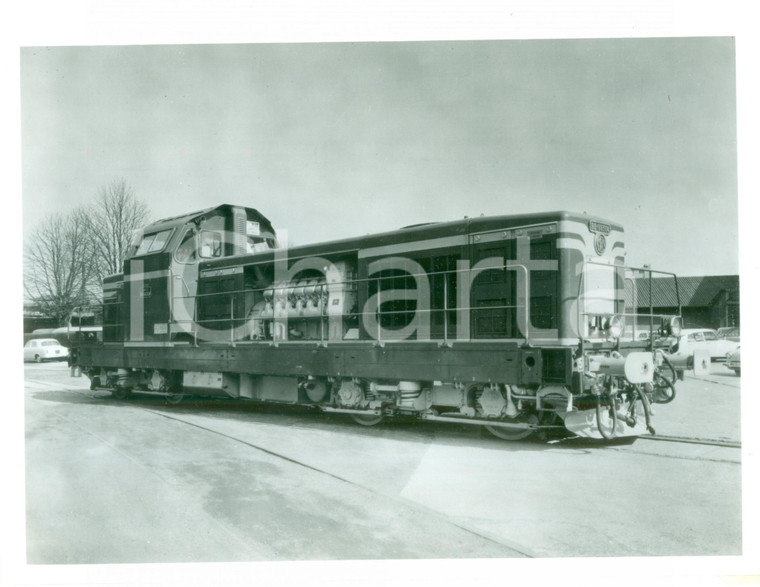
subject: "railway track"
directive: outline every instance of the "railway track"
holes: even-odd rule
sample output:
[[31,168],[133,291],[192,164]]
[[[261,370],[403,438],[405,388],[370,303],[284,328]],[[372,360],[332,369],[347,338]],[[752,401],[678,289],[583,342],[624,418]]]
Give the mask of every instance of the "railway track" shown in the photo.
[[666,442],[712,446],[731,448],[741,448],[741,443],[736,441],[695,438],[673,436],[656,435],[652,436],[643,436],[638,438],[644,440]]

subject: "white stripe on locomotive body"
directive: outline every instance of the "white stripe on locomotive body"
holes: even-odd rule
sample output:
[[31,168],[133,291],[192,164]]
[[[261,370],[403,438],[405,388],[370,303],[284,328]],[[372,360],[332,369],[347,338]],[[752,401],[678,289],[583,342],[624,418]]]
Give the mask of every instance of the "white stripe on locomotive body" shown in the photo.
[[207,270],[201,271],[200,276],[203,278],[223,276],[230,275],[240,274],[244,272],[244,265],[239,265],[237,266],[221,269]]
[[[595,233],[590,229],[590,223],[595,221],[583,222],[576,220],[561,220],[555,223],[548,223],[528,225],[467,235],[460,235],[386,245],[358,250],[358,259],[374,257],[397,255],[406,253],[467,245],[468,241],[472,243],[482,243],[534,236],[531,231],[540,230],[545,234],[557,233],[571,236],[559,236],[557,243],[558,249],[574,249],[580,251],[584,258],[599,257],[594,248]],[[625,257],[624,231],[609,223],[597,222],[610,228],[606,235],[607,245],[601,258]]]
[[137,272],[125,275],[124,281],[141,281],[150,279],[163,278],[169,276],[169,270],[155,270],[157,271],[145,272]]
[[174,341],[168,342],[161,342],[145,341],[139,340],[141,341],[126,341],[121,344],[126,347],[167,347],[184,346],[188,346],[191,344],[188,342],[178,342]]
[[557,227],[557,222],[549,222],[551,223],[532,224],[528,224],[507,229],[499,229],[470,234],[470,240],[472,244],[479,244],[517,239],[533,238],[550,234],[556,233]]
[[429,250],[452,247],[463,246],[467,244],[467,237],[464,235],[457,235],[432,239],[400,243],[362,249],[358,250],[358,258],[379,257],[391,256],[405,253]]

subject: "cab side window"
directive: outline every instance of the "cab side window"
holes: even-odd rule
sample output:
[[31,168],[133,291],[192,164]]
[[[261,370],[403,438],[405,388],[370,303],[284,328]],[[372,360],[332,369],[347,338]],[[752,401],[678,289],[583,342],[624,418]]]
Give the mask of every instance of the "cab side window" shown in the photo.
[[221,257],[223,253],[222,240],[220,232],[202,231],[200,239],[200,257],[205,258],[212,258]]

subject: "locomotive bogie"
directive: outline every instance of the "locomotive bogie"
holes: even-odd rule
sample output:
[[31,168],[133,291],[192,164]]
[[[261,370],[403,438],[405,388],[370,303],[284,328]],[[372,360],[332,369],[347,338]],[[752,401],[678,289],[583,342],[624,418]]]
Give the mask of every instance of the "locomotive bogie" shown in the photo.
[[[371,380],[335,377],[310,377],[301,378],[253,375],[246,373],[191,371],[186,372],[120,368],[116,369],[89,369],[86,374],[91,378],[93,388],[110,389],[119,400],[135,392],[162,394],[169,403],[177,403],[185,395],[209,397],[226,397],[268,403],[284,403],[315,407],[327,412],[351,414],[365,426],[380,422],[384,417],[412,417],[423,421],[454,422],[485,425],[497,436],[506,439],[518,439],[540,430],[556,431],[563,427],[576,435],[594,438],[613,438],[638,435],[646,432],[649,424],[634,393],[619,393],[613,388],[612,401],[615,412],[594,408],[603,392],[600,388],[587,395],[574,395],[569,388],[557,385],[532,387],[491,383],[478,383]],[[606,437],[600,433],[599,426],[610,428]]]

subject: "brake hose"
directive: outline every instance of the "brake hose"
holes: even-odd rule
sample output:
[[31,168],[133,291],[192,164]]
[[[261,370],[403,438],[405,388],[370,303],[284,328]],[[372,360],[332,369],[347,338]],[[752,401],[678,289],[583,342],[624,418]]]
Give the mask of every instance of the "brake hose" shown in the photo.
[[671,361],[662,353],[662,358],[664,363],[668,366],[670,370],[672,375],[672,380],[670,381],[675,381],[677,377],[677,374],[675,369]]
[[614,396],[611,396],[612,428],[609,435],[603,430],[601,419],[601,395],[597,396],[596,412],[597,426],[600,433],[605,440],[612,440],[614,437],[617,425],[617,415],[614,403]]
[[[676,392],[674,384],[667,378],[658,372],[656,375],[664,384],[664,386],[670,389],[670,394],[665,393],[664,399],[659,399],[664,396],[658,392],[657,388],[657,384],[654,385],[654,389],[656,393],[653,397],[653,402],[661,404],[666,404],[671,402],[675,398]],[[663,388],[662,384],[660,387]]]
[[636,385],[635,388],[640,398],[641,398],[645,416],[647,429],[650,434],[655,435],[655,431],[651,424],[650,405],[645,393],[639,385]]
[[657,374],[665,383],[670,389],[671,394],[664,399],[665,400],[659,401],[655,396],[655,402],[664,404],[670,402],[674,399],[676,394],[675,383],[674,383],[677,377],[676,371],[671,361],[663,353],[662,356],[663,362],[669,369],[672,377],[670,378],[658,373]]

